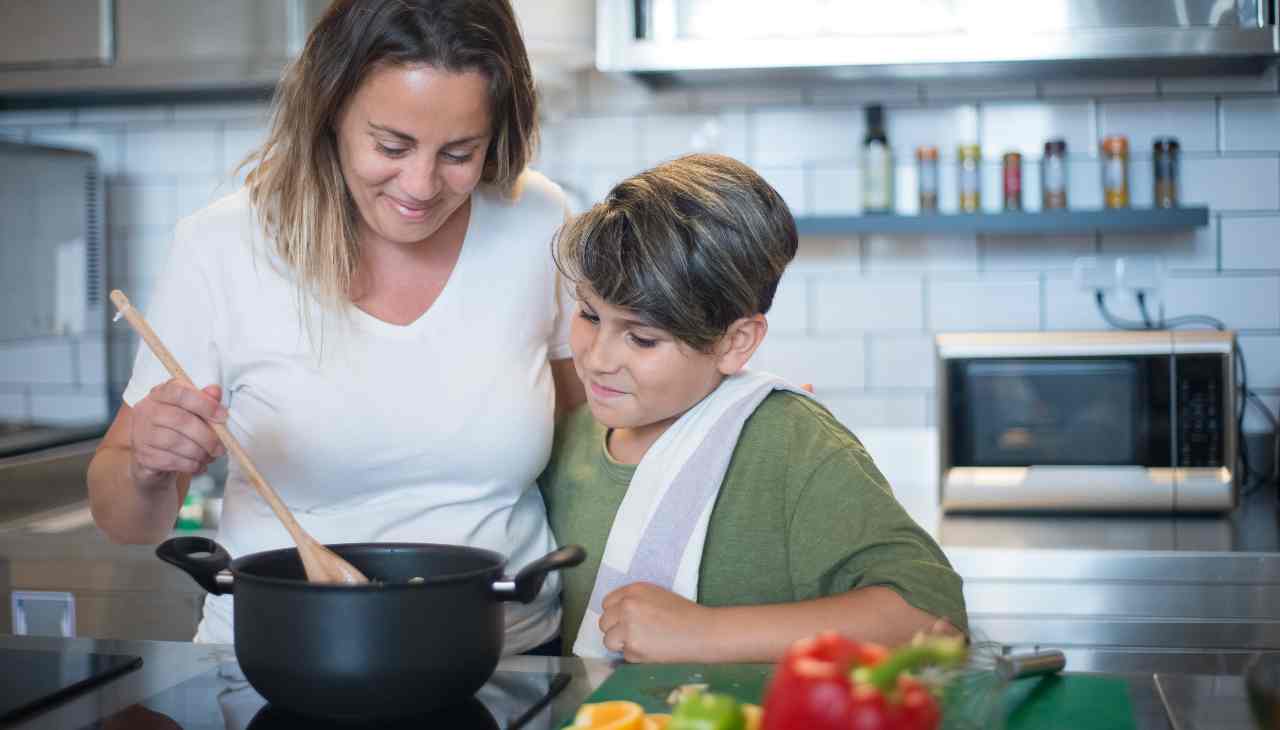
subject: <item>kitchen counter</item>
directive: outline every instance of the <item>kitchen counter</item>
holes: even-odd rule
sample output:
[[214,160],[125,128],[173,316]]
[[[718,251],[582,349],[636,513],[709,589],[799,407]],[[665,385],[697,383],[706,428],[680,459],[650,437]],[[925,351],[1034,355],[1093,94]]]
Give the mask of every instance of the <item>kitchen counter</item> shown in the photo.
[[[85,727],[122,709],[201,674],[234,657],[230,646],[200,645],[183,642],[157,642],[0,636],[0,648],[32,649],[141,655],[144,663],[141,668],[88,691],[14,725],[15,730],[66,730]],[[1158,680],[1166,693],[1180,692],[1174,711],[1185,711],[1176,730],[1213,727],[1217,730],[1252,729],[1244,701],[1243,684],[1239,677],[1189,675],[1157,678],[1145,673],[1113,674],[1127,683],[1139,730],[1168,730],[1175,727],[1169,723],[1159,696]],[[513,672],[561,672],[571,675],[571,684],[551,703],[550,714],[531,727],[558,727],[612,670],[606,662],[568,658],[512,657],[504,659],[498,669]]]
[[[938,508],[936,433],[930,429],[871,429],[858,432],[909,513],[936,538],[965,582],[965,596],[975,634],[1021,649],[1048,646],[1063,649],[1073,670],[1238,674],[1253,652],[1280,649],[1280,532],[1274,490],[1261,489],[1228,515],[943,515]],[[111,545],[93,526],[83,500],[50,510],[0,524],[0,631],[10,631],[8,589],[76,591],[78,636],[182,640],[192,635],[200,603],[200,589],[183,573],[155,559],[150,547]],[[48,489],[64,495],[83,489],[83,471],[77,464],[88,452],[70,449],[60,462],[34,466],[48,479],[23,482],[25,491]],[[13,485],[0,468],[0,489]]]
[[1224,515],[1146,514],[955,515],[942,513],[939,506],[937,435],[933,429],[875,429],[857,432],[909,513],[936,538],[965,583],[965,597],[974,633],[1020,649],[1047,646],[1063,649],[1072,668],[1095,671],[1239,673],[1253,652],[1280,649],[1280,575],[1280,523],[1274,486],[1250,494],[1233,512]]

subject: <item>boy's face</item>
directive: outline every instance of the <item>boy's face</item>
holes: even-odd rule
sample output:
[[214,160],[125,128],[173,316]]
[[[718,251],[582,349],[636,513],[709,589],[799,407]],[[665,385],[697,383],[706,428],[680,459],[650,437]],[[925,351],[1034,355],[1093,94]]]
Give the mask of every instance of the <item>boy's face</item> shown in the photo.
[[633,436],[656,438],[686,411],[714,390],[726,375],[734,373],[740,365],[720,353],[718,347],[711,353],[700,352],[673,338],[669,333],[645,323],[635,312],[609,305],[583,284],[578,291],[578,309],[572,323],[570,341],[577,373],[585,387],[589,406],[597,421],[609,428],[630,430]]

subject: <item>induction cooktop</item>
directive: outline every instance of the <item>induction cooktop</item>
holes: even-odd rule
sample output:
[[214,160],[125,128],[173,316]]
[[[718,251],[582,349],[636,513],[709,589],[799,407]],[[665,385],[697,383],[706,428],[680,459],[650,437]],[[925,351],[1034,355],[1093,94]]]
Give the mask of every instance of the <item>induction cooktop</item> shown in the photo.
[[140,666],[143,659],[134,655],[113,655],[76,652],[7,649],[0,649],[0,664],[3,668],[4,679],[0,683],[0,726],[34,711]]
[[234,661],[219,666],[82,729],[89,730],[310,730],[377,728],[400,729],[447,728],[454,730],[552,730],[551,712],[545,710],[546,704],[570,682],[567,674],[497,671],[474,697],[462,699],[451,707],[395,722],[329,724],[317,719],[295,715],[270,705],[247,682]]

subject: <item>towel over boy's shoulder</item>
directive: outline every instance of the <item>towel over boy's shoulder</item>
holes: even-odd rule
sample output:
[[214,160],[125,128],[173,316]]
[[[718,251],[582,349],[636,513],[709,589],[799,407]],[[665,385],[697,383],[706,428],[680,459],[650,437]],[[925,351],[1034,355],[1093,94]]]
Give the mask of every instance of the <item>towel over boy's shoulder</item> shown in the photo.
[[[861,443],[819,404],[795,394],[774,391],[745,423],[710,519],[698,583],[698,603],[709,606],[765,604],[813,599],[867,586],[883,586],[898,592],[909,604],[967,629],[960,581],[933,540],[904,511]],[[557,431],[552,458],[540,481],[553,530],[560,544],[581,543],[589,553],[587,563],[564,574],[562,639],[571,647],[588,602],[610,528],[636,467],[611,460],[605,448],[606,431],[584,406],[570,415]]]

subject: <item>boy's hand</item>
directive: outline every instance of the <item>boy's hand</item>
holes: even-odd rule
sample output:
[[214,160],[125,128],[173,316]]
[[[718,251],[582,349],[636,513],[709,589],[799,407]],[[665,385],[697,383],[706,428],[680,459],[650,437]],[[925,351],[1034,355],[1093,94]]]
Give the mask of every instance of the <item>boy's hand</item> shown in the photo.
[[710,634],[707,625],[712,610],[652,584],[637,582],[617,589],[604,598],[599,626],[604,635],[604,646],[610,650],[620,652],[628,662],[667,662],[694,661],[707,653],[702,646]]

